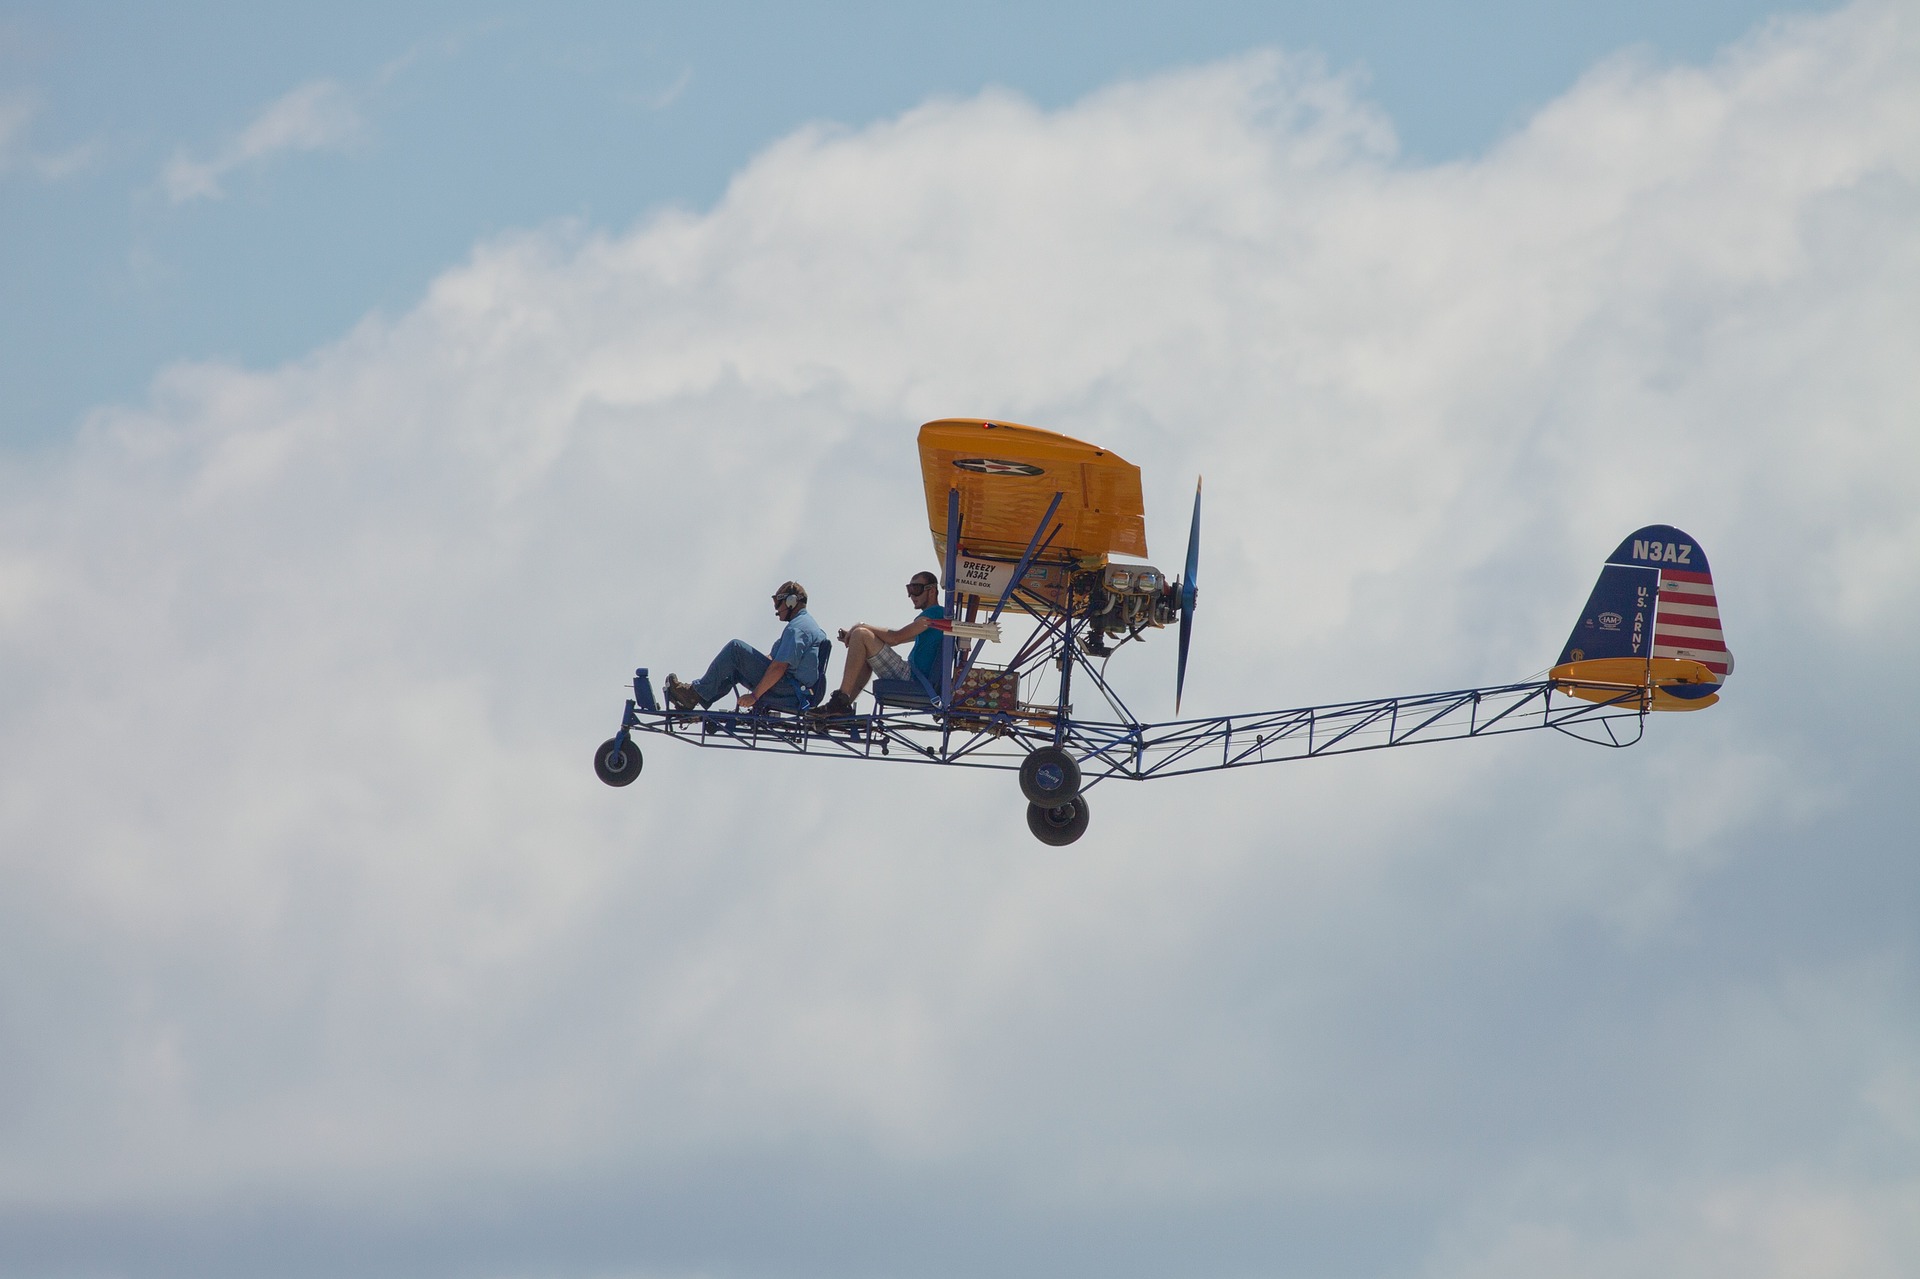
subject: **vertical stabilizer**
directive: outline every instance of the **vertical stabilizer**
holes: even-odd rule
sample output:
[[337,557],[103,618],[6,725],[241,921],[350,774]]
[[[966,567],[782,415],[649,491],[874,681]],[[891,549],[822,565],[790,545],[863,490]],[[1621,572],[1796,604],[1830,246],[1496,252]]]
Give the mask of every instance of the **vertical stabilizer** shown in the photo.
[[1719,619],[1711,572],[1705,553],[1691,537],[1673,526],[1657,525],[1640,528],[1623,541],[1606,564],[1551,674],[1567,683],[1564,691],[1599,702],[1616,697],[1623,686],[1646,689],[1651,710],[1690,710],[1712,705],[1733,667]]

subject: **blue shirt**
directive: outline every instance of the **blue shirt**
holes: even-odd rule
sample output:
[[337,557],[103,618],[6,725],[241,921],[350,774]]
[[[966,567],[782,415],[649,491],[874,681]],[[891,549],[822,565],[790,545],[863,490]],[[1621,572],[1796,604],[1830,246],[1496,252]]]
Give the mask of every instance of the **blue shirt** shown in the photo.
[[[937,672],[944,633],[929,626],[916,636],[910,653],[909,664],[923,675],[937,689],[941,686]],[[922,610],[917,616],[933,620],[943,619],[946,615],[944,607],[935,603]]]
[[773,647],[770,657],[771,662],[784,662],[789,666],[788,677],[794,679],[802,688],[810,688],[817,683],[821,675],[818,646],[827,636],[806,610],[802,609],[788,623]]

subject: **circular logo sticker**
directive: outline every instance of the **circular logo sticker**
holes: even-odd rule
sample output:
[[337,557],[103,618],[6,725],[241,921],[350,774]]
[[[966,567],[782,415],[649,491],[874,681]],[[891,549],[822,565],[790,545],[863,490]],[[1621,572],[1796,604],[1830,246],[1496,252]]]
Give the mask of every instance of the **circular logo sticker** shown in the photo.
[[1045,474],[1043,468],[1026,463],[990,458],[967,458],[955,460],[953,464],[956,468],[987,475],[1004,475],[1037,476]]

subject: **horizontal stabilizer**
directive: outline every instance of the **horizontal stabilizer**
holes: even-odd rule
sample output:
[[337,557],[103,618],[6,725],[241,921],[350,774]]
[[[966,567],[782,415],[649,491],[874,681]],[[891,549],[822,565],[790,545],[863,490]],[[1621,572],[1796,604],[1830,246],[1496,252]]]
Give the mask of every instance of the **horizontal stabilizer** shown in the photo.
[[1643,689],[1650,710],[1697,710],[1713,704],[1733,665],[1720,625],[1710,568],[1703,550],[1689,535],[1669,525],[1643,527],[1625,539],[1606,564],[1551,674],[1573,695],[1594,701],[1616,700],[1625,689]]

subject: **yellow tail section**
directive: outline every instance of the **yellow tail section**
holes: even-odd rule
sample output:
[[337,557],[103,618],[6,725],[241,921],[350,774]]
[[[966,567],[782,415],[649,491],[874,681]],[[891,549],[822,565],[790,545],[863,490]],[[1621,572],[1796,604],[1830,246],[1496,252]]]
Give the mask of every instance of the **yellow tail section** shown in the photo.
[[1711,706],[1719,700],[1720,677],[1696,660],[1666,658],[1598,658],[1562,663],[1549,672],[1563,693],[1593,702],[1609,702],[1620,698],[1625,691],[1640,690],[1646,709],[1656,711],[1692,711]]

